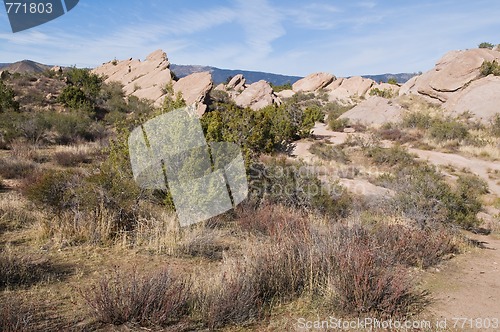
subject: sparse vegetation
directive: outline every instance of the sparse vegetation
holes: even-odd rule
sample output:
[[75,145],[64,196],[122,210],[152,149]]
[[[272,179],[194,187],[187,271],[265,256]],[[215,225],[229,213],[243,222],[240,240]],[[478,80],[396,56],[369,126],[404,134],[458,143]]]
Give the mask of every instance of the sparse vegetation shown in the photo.
[[482,65],[481,66],[480,71],[483,76],[493,75],[496,76],[500,76],[500,64],[495,60],[491,61],[484,61]]
[[478,47],[480,48],[493,49],[494,45],[488,42],[483,42],[479,44]]

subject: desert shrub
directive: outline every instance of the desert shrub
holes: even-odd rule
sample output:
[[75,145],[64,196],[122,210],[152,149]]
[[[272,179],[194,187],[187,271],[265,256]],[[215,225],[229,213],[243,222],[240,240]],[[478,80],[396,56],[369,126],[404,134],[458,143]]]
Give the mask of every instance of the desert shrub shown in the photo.
[[495,60],[491,61],[484,61],[480,68],[480,71],[483,76],[493,75],[498,76],[500,76],[500,64]]
[[280,92],[286,90],[292,90],[292,84],[288,82],[287,83],[280,85],[271,85],[273,89],[274,92]]
[[351,207],[351,197],[344,188],[337,184],[334,184],[328,187],[322,185],[321,181],[317,178],[317,174],[311,174],[311,171],[304,165],[287,165],[285,160],[273,160],[267,164],[255,163],[250,166],[249,175],[249,187],[250,191],[249,196],[251,200],[258,202],[258,204],[269,203],[282,204],[286,206],[326,214],[334,218],[344,217],[349,214]]
[[36,164],[30,161],[14,158],[12,159],[0,158],[0,175],[8,179],[21,179],[34,172],[36,168]]
[[327,114],[329,119],[333,118],[337,118],[349,110],[354,106],[350,105],[343,105],[337,102],[329,102],[322,107],[323,112]]
[[120,325],[126,323],[134,323],[144,326],[166,326],[175,323],[188,313],[191,283],[167,269],[151,272],[140,276],[136,271],[129,273],[116,271],[110,276],[102,277],[98,283],[91,288],[81,289],[80,293],[89,307],[93,310],[99,322]]
[[381,128],[376,132],[380,137],[381,139],[395,141],[401,144],[403,144],[411,141],[415,139],[414,137],[401,130],[397,128]]
[[436,118],[432,123],[429,132],[430,136],[436,140],[440,142],[448,140],[462,140],[468,137],[469,133],[466,125],[462,123],[452,119],[445,119],[441,120]]
[[12,89],[9,87],[4,83],[3,79],[0,79],[0,113],[7,111],[19,111],[19,107],[20,107],[19,103],[15,100],[15,95]]
[[34,202],[45,206],[57,212],[61,212],[72,204],[70,194],[71,190],[81,186],[81,178],[78,173],[71,171],[45,171],[43,172],[37,172],[25,180],[23,189],[27,197]]
[[467,229],[476,226],[479,222],[476,216],[481,207],[479,196],[480,190],[473,188],[479,184],[471,179],[458,180],[457,189],[453,190],[440,173],[432,166],[420,164],[400,166],[394,176],[380,178],[380,184],[393,189],[396,193],[393,202],[394,210],[415,221],[422,226],[438,223],[454,224]]
[[387,264],[374,248],[368,246],[356,236],[352,236],[343,240],[343,244],[334,259],[333,269],[338,272],[331,275],[330,287],[333,294],[333,305],[339,310],[348,314],[364,315],[370,314],[382,317],[406,317],[420,312],[427,303],[427,293],[423,291],[416,291],[413,280],[406,274],[401,266],[393,266],[389,268]]
[[396,78],[392,77],[393,78],[389,78],[387,82],[388,84],[397,85],[398,83]]
[[327,144],[322,142],[314,142],[309,149],[310,152],[318,157],[323,160],[329,161],[333,160],[342,163],[349,163],[350,159],[342,148],[338,146],[334,145]]
[[212,330],[218,328],[231,324],[241,324],[250,323],[260,317],[263,313],[262,301],[259,297],[258,286],[254,277],[254,271],[248,271],[244,265],[233,262],[229,269],[226,264],[227,270],[205,281],[195,293],[194,298],[195,305],[193,311],[199,315],[202,323]]
[[407,128],[428,129],[430,128],[433,122],[433,118],[430,114],[422,112],[408,112],[403,115],[402,123],[403,127]]
[[379,146],[375,146],[367,149],[366,150],[365,154],[373,160],[373,162],[379,165],[383,165],[394,166],[399,164],[403,165],[407,165],[411,164],[415,162],[415,156],[409,153],[406,148],[399,145],[395,145],[389,148],[383,148]]
[[345,118],[340,119],[338,118],[330,118],[329,116],[328,121],[328,125],[331,130],[336,131],[342,131],[349,126],[349,119]]
[[86,153],[82,151],[59,151],[55,153],[54,153],[53,157],[56,162],[60,165],[66,167],[71,167],[76,166],[82,163],[89,163],[91,160],[90,156]]
[[483,42],[479,44],[478,47],[480,48],[493,49],[494,45],[491,43],[487,42]]
[[369,93],[371,97],[372,96],[378,96],[380,97],[389,99],[394,97],[394,93],[392,90],[388,89],[386,89],[372,88]]
[[180,255],[186,255],[194,257],[202,257],[211,260],[221,260],[223,256],[223,252],[228,250],[229,246],[223,242],[220,235],[214,230],[204,228],[201,230],[194,230],[183,236],[183,238],[178,242],[177,250]]
[[36,320],[35,316],[36,316],[35,308],[24,304],[20,303],[18,297],[5,297],[0,302],[0,331],[5,332],[29,332],[38,330],[34,324]]
[[39,282],[48,281],[56,277],[60,277],[67,274],[66,268],[62,266],[56,266],[46,259],[35,259],[34,257],[17,255],[10,252],[2,251],[0,254],[0,289],[19,287],[25,287],[30,286]]
[[493,135],[496,137],[500,137],[500,114],[496,114],[491,121],[490,131],[492,135]]

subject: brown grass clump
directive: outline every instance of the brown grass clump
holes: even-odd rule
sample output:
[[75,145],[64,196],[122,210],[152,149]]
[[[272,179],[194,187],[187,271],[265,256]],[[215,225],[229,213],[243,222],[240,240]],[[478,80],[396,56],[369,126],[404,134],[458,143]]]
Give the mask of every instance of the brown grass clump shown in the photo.
[[21,179],[34,172],[36,168],[36,164],[32,162],[27,160],[14,158],[12,159],[0,158],[0,175],[7,179]]
[[27,306],[19,303],[17,298],[14,297],[10,298],[3,298],[0,302],[0,331],[7,332],[29,332],[38,330],[34,325],[35,319],[35,310],[31,306]]
[[167,326],[176,322],[188,312],[190,293],[190,282],[176,275],[168,269],[161,270],[140,275],[136,271],[128,272],[115,271],[111,276],[102,277],[98,284],[89,289],[81,289],[80,292],[88,305],[93,309],[98,321],[118,325],[126,323],[135,323],[145,326]]

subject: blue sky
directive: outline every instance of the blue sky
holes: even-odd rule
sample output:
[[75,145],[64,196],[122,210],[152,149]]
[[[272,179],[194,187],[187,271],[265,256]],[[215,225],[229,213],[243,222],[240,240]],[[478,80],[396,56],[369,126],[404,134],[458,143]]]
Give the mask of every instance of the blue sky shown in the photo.
[[49,64],[86,66],[92,67],[113,59],[144,58],[153,51],[160,48],[164,50],[172,63],[209,65],[222,68],[264,71],[301,76],[320,71],[330,72],[338,76],[425,71],[433,67],[434,63],[449,50],[473,48],[483,41],[500,43],[500,0],[441,1],[353,0],[349,1],[247,0],[226,1],[222,0],[132,0],[80,0],[79,5],[64,16],[41,26],[15,34],[11,32],[5,11],[0,6],[0,62],[11,62],[27,59]]

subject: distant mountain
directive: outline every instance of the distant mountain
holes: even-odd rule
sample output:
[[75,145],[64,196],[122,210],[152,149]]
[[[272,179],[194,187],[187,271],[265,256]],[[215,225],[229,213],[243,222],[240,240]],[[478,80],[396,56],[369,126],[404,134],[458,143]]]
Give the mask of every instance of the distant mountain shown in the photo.
[[208,71],[212,74],[212,79],[216,85],[227,81],[228,77],[232,77],[238,74],[243,74],[248,84],[264,80],[275,85],[283,85],[287,83],[293,84],[303,77],[296,76],[290,76],[270,73],[253,71],[235,70],[223,69],[207,66],[185,65],[181,65],[171,64],[170,69],[179,79],[193,73]]
[[404,73],[392,74],[386,73],[388,74],[372,75],[363,75],[362,77],[371,79],[379,83],[379,82],[383,82],[387,83],[388,79],[395,78],[398,83],[405,83],[413,77],[422,74],[420,73]]
[[[304,77],[294,76],[290,76],[263,72],[222,69],[210,66],[188,65],[183,65],[171,64],[170,69],[178,78],[181,78],[197,72],[203,72],[207,71],[211,73],[214,83],[218,84],[226,82],[228,77],[232,77],[238,74],[243,74],[247,82],[251,84],[260,80],[264,80],[273,84],[274,85],[283,85],[287,83],[292,84]],[[402,73],[394,74],[386,73],[388,74],[372,75],[363,75],[363,77],[372,79],[377,82],[385,82],[394,77],[398,83],[404,83],[419,73]]]
[[0,64],[0,69],[5,71],[9,71],[11,73],[39,73],[51,68],[52,66],[42,64],[29,60],[24,60],[10,64],[6,64],[4,63]]

